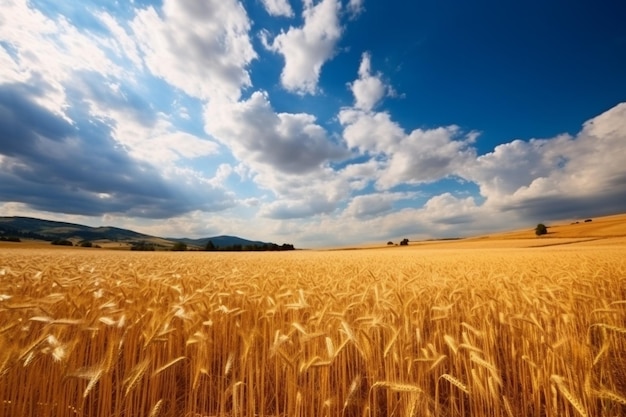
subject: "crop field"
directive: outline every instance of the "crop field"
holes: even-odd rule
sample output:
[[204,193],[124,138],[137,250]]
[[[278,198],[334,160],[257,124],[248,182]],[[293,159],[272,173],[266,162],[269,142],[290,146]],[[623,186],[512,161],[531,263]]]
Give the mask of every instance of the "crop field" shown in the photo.
[[0,416],[180,417],[247,416],[507,416],[624,416],[626,407],[626,245],[577,243],[540,247],[508,247],[494,243],[453,243],[339,251],[304,251],[269,253],[137,252],[103,250],[3,248],[0,252]]

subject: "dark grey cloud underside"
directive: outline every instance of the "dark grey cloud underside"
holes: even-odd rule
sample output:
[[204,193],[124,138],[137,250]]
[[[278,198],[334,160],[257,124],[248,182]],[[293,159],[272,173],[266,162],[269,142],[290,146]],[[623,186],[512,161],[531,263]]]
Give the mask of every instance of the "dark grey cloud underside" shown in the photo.
[[601,193],[597,193],[592,196],[576,196],[560,195],[540,197],[525,200],[516,204],[503,207],[504,211],[515,211],[521,218],[526,219],[531,223],[549,220],[555,220],[571,218],[582,218],[615,214],[626,212],[626,174],[621,177],[620,183],[611,182]]
[[[88,215],[101,215],[107,213],[117,213],[133,216],[151,218],[165,218],[197,209],[212,211],[232,206],[232,199],[222,191],[208,187],[205,192],[187,189],[165,179],[157,169],[149,164],[132,158],[112,136],[113,123],[89,117],[87,105],[75,101],[67,112],[72,118],[72,123],[36,103],[31,96],[44,93],[45,89],[38,90],[23,84],[0,84],[0,154],[5,157],[0,169],[0,200],[7,202],[22,202],[38,210]],[[108,194],[109,198],[102,198],[102,194]]]
[[461,215],[449,216],[440,218],[435,221],[435,223],[439,224],[448,225],[452,225],[467,224],[477,221],[476,216],[472,215],[460,214]]

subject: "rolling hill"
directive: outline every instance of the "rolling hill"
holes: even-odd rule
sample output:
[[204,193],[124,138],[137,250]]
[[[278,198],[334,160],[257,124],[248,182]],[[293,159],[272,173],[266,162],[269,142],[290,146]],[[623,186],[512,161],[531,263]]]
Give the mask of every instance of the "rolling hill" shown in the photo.
[[178,241],[186,244],[190,247],[204,248],[209,240],[217,247],[223,248],[241,245],[241,247],[271,245],[269,242],[253,241],[235,236],[219,236],[196,239],[182,238],[163,238],[140,233],[130,230],[113,227],[93,227],[77,224],[26,217],[0,217],[0,235],[51,241],[60,239],[69,240],[75,243],[83,241],[104,242],[113,242],[130,245],[140,242],[145,242],[166,248],[173,246]]
[[242,247],[249,246],[262,246],[269,243],[260,241],[252,241],[235,236],[221,235],[222,236],[209,237],[196,239],[184,238],[165,238],[168,240],[185,243],[190,246],[195,246],[204,248],[210,240],[216,247],[231,247],[237,245],[241,245]]

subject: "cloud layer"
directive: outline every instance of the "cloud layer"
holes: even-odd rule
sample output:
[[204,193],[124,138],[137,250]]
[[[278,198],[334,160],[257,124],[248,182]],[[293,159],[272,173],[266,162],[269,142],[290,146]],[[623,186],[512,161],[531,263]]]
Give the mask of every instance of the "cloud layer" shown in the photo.
[[0,85],[0,155],[0,194],[8,201],[20,201],[40,210],[96,216],[108,213],[123,213],[129,216],[163,218],[182,214],[198,208],[210,211],[221,210],[233,204],[226,192],[199,181],[195,183],[174,174],[170,176],[147,163],[134,159],[113,139],[111,127],[105,123],[82,114],[80,108],[67,110],[75,117],[72,123],[46,109],[29,98],[28,85]]

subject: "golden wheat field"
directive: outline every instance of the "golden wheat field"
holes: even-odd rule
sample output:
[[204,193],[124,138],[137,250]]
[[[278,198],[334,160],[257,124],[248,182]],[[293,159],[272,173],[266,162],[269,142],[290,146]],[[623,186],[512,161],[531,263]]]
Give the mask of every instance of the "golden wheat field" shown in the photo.
[[567,244],[539,247],[508,247],[497,243],[476,245],[467,242],[351,251],[305,251],[266,253],[145,253],[95,250],[2,248],[0,255],[0,416],[88,416],[92,417],[171,416],[195,417],[222,416],[619,416],[626,415],[626,254],[624,244]]

